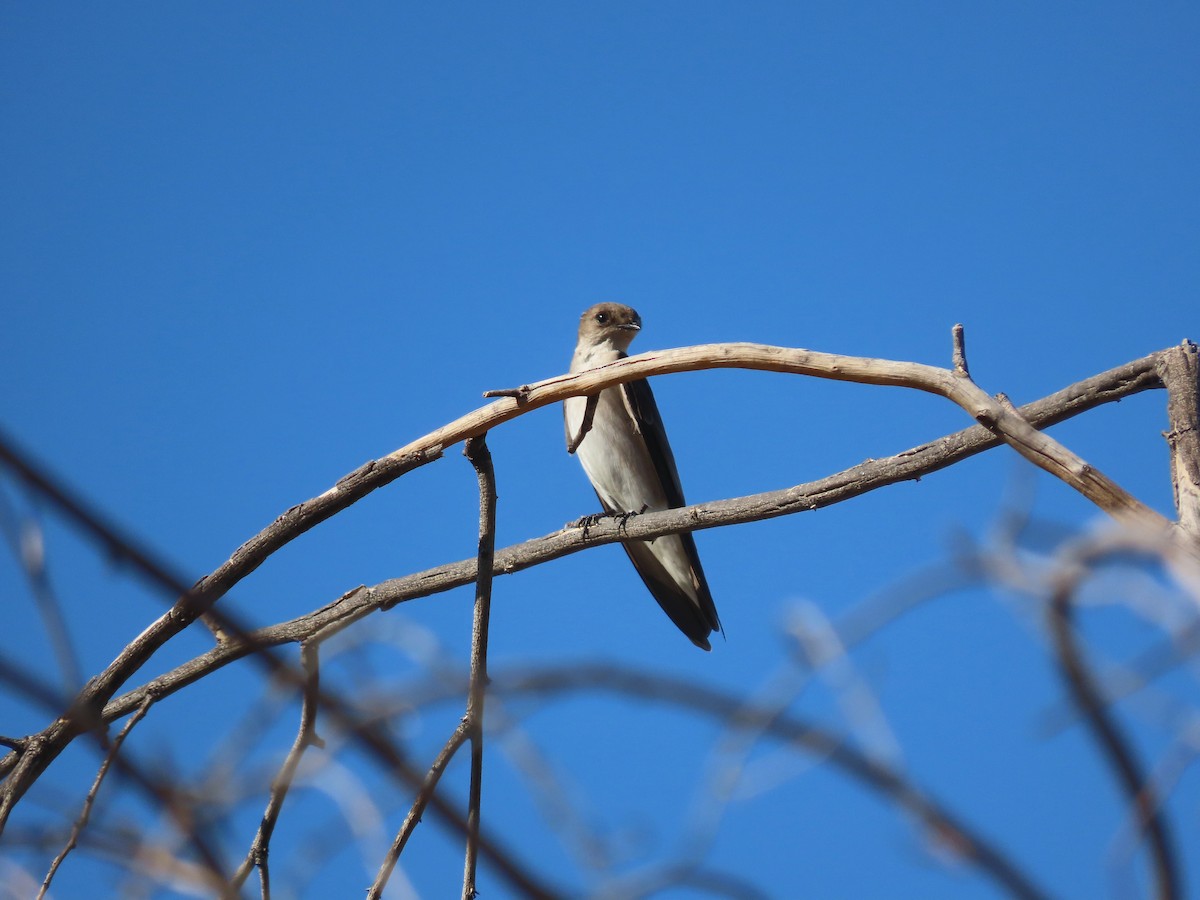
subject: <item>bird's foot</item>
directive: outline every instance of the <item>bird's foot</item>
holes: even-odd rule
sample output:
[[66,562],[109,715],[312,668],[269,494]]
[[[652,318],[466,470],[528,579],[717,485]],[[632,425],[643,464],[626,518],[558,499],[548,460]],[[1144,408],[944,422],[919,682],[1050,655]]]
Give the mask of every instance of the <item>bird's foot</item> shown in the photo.
[[631,510],[627,512],[594,512],[589,516],[583,516],[565,524],[564,528],[582,528],[584,538],[588,537],[588,529],[599,524],[607,518],[617,522],[617,532],[624,532],[626,525],[632,517],[641,515],[650,508],[646,504],[642,504],[642,508],[638,510]]
[[613,516],[618,522],[618,531],[627,533],[627,524],[629,519],[634,516],[640,515],[647,510],[648,506],[645,503],[639,511],[630,511]]
[[589,535],[589,529],[606,519],[616,520],[618,532],[625,532],[628,520],[632,517],[644,513],[649,507],[644,504],[640,510],[620,513],[610,513],[604,512],[587,515],[567,524],[565,527],[575,527],[583,529],[583,536],[586,540]]
[[607,513],[597,513],[584,516],[568,524],[564,527],[583,528],[583,537],[586,539],[589,535],[589,529],[597,524],[602,520],[611,516]]

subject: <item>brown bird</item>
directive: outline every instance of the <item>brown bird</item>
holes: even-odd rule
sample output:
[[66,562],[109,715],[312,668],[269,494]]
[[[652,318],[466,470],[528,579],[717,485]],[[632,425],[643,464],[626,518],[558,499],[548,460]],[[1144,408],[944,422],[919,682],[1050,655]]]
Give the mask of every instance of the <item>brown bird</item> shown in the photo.
[[[675,462],[649,383],[643,379],[604,389],[597,399],[590,430],[581,434],[588,401],[586,397],[568,398],[563,405],[568,452],[576,453],[605,511],[611,515],[634,514],[686,506]],[[621,543],[643,581],[665,613],[693,643],[709,651],[709,634],[722,629],[691,533],[680,533],[643,541],[628,541]],[[602,303],[589,308],[581,317],[577,344],[570,367],[572,373],[592,368],[626,357],[628,346],[641,328],[641,318],[633,308],[615,303]]]

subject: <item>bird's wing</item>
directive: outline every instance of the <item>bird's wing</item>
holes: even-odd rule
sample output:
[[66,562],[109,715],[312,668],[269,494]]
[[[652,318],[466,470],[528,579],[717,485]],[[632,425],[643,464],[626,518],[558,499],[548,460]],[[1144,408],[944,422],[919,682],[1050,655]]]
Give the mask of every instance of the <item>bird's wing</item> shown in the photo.
[[712,631],[721,629],[711,597],[703,580],[703,573],[695,569],[694,542],[691,552],[693,583],[698,572],[700,586],[697,590],[700,600],[696,600],[679,585],[660,559],[661,548],[671,541],[685,545],[684,534],[657,538],[653,543],[641,541],[623,541],[621,545],[645,585],[660,607],[677,627],[697,646],[707,650],[712,649],[708,637]]
[[[643,379],[624,384],[625,399],[666,495],[669,507],[676,508],[686,505],[675,462],[653,394],[647,381]],[[650,574],[641,550],[625,545],[629,555],[660,604],[672,619],[701,646],[705,646],[690,633],[695,629],[684,626],[683,622],[699,612],[702,621],[712,630],[722,630],[716,609],[705,577],[692,534],[687,531],[675,536],[681,541],[691,567],[692,580],[698,600],[698,606],[688,599],[685,606],[691,607],[692,613],[679,609],[681,596],[672,598],[666,584],[655,584],[660,578]],[[671,582],[674,593],[679,594],[680,589]]]
[[686,505],[676,465],[653,394],[647,381],[643,379],[622,384],[627,407],[634,418],[635,428],[640,434],[662,485],[670,508],[676,508]]

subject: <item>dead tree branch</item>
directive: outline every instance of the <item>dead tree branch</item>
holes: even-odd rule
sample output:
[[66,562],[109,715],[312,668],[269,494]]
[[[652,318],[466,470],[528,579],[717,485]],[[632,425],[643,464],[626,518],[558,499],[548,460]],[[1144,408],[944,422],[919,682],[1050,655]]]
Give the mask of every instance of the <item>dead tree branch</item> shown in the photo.
[[298,733],[271,786],[268,803],[257,832],[247,855],[231,879],[228,891],[229,896],[236,897],[252,868],[259,867],[263,900],[270,899],[269,856],[271,838],[304,752],[310,747],[323,747],[323,742],[315,730],[320,689],[319,644],[304,642],[301,646],[302,666],[306,674]]
[[401,827],[382,863],[376,878],[368,891],[368,900],[378,900],[410,836],[434,792],[444,770],[459,748],[469,740],[472,746],[463,888],[463,900],[471,900],[475,895],[481,804],[484,699],[487,683],[487,652],[492,580],[491,571],[494,554],[496,490],[493,464],[484,436],[466,440],[464,452],[476,471],[480,496],[477,571],[483,574],[476,580],[476,594],[473,618],[470,676],[465,714],[433,762]]
[[1119,727],[1077,641],[1073,624],[1075,593],[1097,563],[1110,554],[1138,549],[1124,540],[1089,542],[1083,546],[1072,564],[1065,566],[1057,581],[1048,610],[1050,628],[1053,635],[1061,672],[1070,689],[1075,702],[1112,767],[1134,813],[1133,818],[1149,843],[1157,900],[1171,900],[1183,896],[1173,843],[1168,825],[1153,785],[1143,771],[1128,740]]
[[599,663],[511,670],[493,679],[493,691],[499,696],[547,696],[597,691],[653,702],[663,702],[715,718],[725,727],[755,731],[828,761],[839,771],[908,812],[955,853],[979,869],[1012,896],[1031,900],[1050,896],[998,848],[897,771],[826,730],[770,706],[761,708],[746,704],[746,697],[669,675]]
[[1195,343],[1186,340],[1181,346],[1164,351],[1159,364],[1160,377],[1167,390],[1169,430],[1165,434],[1171,454],[1171,475],[1179,526],[1195,539],[1200,540],[1200,354]]
[[[153,556],[122,537],[82,502],[45,477],[0,434],[0,462],[54,501],[102,545],[181,598],[90,681],[68,711],[40,733],[12,744],[20,749],[0,760],[0,829],[29,786],[76,737],[136,708],[147,698],[173,692],[237,658],[254,654],[273,672],[287,668],[267,650],[281,643],[323,638],[372,611],[474,581],[478,573],[506,574],[595,545],[764,519],[819,508],[901,480],[916,478],[1003,442],[1077,490],[1119,520],[1165,538],[1195,559],[1196,542],[1179,542],[1171,524],[1057,442],[1036,430],[1096,405],[1163,384],[1168,349],[1094,377],[1016,412],[983,392],[969,378],[962,334],[956,331],[954,369],[753,344],[716,344],[643,354],[595,370],[553,378],[520,389],[519,394],[485,406],[380,459],[365,464],[318,497],[294,507],[237,550],[226,563],[188,589]],[[587,529],[571,528],[500,551],[491,566],[480,567],[480,559],[466,560],[350,592],[340,600],[309,615],[252,632],[237,628],[211,651],[113,701],[114,696],[160,647],[180,632],[280,547],[379,487],[441,455],[445,448],[539,407],[642,377],[711,368],[743,368],[917,389],[953,400],[984,426],[967,429],[886,460],[873,460],[820,481],[784,490],[639,516],[621,524],[602,522]],[[335,726],[344,728],[411,785],[424,782],[382,735],[363,725],[340,698],[318,694]],[[455,810],[431,796],[432,807],[467,834],[472,826]],[[1186,443],[1196,436],[1186,425],[1172,430]],[[1177,491],[1187,493],[1186,480],[1176,474]],[[301,675],[288,670],[294,681],[302,684]]]
[[468,805],[468,822],[462,900],[474,900],[476,893],[476,874],[481,804],[483,750],[483,720],[487,675],[487,657],[492,585],[492,565],[495,551],[496,495],[495,478],[491,455],[486,445],[485,435],[467,440],[464,452],[476,471],[479,488],[479,535],[476,570],[476,592],[473,619],[470,681],[465,718],[467,733],[471,743],[471,771]]
[[[621,524],[604,518],[586,530],[574,526],[497,551],[492,569],[494,575],[506,575],[597,545],[628,539],[648,539],[667,534],[750,522],[815,510],[903,481],[917,480],[1003,443],[983,426],[974,426],[889,457],[870,460],[822,479],[781,490],[635,516]],[[171,694],[213,671],[253,652],[253,648],[303,641],[317,634],[331,634],[379,609],[473,583],[478,563],[473,557],[367,587],[356,588],[317,611],[255,631],[252,644],[225,643],[115,699],[103,712],[105,719],[120,717],[136,707],[145,691]],[[1159,353],[1104,372],[1020,408],[1020,416],[1042,429],[1094,408],[1161,385],[1156,369]]]
[[86,796],[79,816],[73,826],[68,841],[53,861],[47,873],[37,896],[38,900],[44,898],[56,873],[71,851],[76,847],[81,834],[88,824],[93,806],[101,785],[128,734],[145,716],[153,702],[153,698],[147,698],[128,720],[112,742],[93,783]]
[[410,837],[420,820],[447,766],[457,751],[467,740],[467,731],[464,719],[453,732],[433,762],[427,775],[416,795],[415,799],[382,863],[379,871],[367,894],[367,900],[380,900],[383,891]]
[[[112,664],[89,682],[71,704],[53,705],[56,710],[70,707],[41,733],[10,742],[15,750],[0,761],[0,832],[18,802],[56,757],[81,734],[92,733],[102,724],[101,710],[114,691],[147,660],[157,647],[182,629],[216,599],[205,586],[189,591],[169,568],[121,534],[22,455],[4,443],[0,435],[0,461],[6,462],[35,488],[47,488],[49,496],[89,533],[100,535],[102,546],[138,567],[152,581],[183,597],[172,608],[127,646]],[[422,780],[388,737],[362,721],[344,699],[322,691],[317,697],[335,725],[345,730],[395,776],[417,789]],[[226,875],[206,836],[190,826],[187,812],[173,792],[117,759],[117,764],[173,814],[217,884],[226,884]],[[261,546],[298,526],[306,530],[354,500],[343,497],[316,503],[312,513],[289,511],[290,525],[270,532],[249,550],[244,546],[234,557],[249,572],[268,554]],[[215,618],[228,627],[229,637],[217,647],[235,644],[246,655],[251,654],[272,672],[290,682],[304,684],[303,679],[227,614],[214,610]],[[531,896],[554,896],[491,838],[478,837],[477,848],[505,879]],[[410,457],[379,466],[368,464],[342,481],[345,495],[356,499],[368,474],[380,471],[389,481],[418,464]],[[440,819],[465,835],[468,829],[466,818],[454,805],[433,798],[431,805]],[[161,696],[150,690],[142,699]],[[8,673],[19,679],[20,671]]]

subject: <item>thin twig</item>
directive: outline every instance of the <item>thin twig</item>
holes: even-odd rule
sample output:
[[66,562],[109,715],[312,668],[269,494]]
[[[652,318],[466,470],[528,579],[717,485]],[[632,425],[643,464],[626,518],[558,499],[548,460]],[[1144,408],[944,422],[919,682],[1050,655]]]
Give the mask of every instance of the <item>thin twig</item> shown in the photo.
[[[203,614],[219,627],[222,645],[227,638],[241,644],[254,643],[248,629],[233,614],[212,607],[235,584],[259,566],[271,553],[373,490],[440,456],[440,450],[411,454],[396,454],[368,463],[341,479],[333,488],[313,500],[290,509],[273,524],[238,549],[226,563],[191,587],[171,566],[118,527],[52,475],[5,434],[0,431],[0,462],[52,503],[112,557],[127,563],[165,593],[178,598],[170,609],[130,642],[110,665],[89,680],[68,711],[37,736],[37,751],[0,761],[0,776],[9,775],[0,788],[0,835],[15,805],[50,763],[80,735],[99,725],[98,712],[115,693],[160,647]],[[258,660],[273,673],[286,673],[295,684],[303,684],[303,677],[290,669],[265,647],[256,647]]]
[[[1,742],[14,750],[5,759],[11,766],[12,773],[0,786],[0,798],[8,801],[15,792],[10,790],[10,782],[23,779],[31,785],[49,762],[43,751],[48,734],[61,733],[60,729],[85,720],[93,724],[84,732],[107,756],[111,748],[103,726],[114,719],[104,717],[97,712],[89,712],[81,716],[74,713],[69,701],[31,675],[0,657],[0,678],[51,710],[65,710],[50,728],[39,734],[18,739],[4,738]],[[162,777],[151,774],[149,768],[129,759],[128,753],[123,756],[115,755],[109,757],[109,764],[170,815],[195,852],[202,866],[206,866],[208,878],[212,883],[223,883],[225,879],[223,866],[207,828],[193,816],[181,791]],[[138,702],[127,710],[126,715],[161,698],[152,688],[141,694]]]
[[444,771],[456,752],[468,738],[464,719],[458,725],[434,760],[394,841],[384,859],[375,880],[368,891],[366,900],[380,900],[383,891],[408,840],[422,816]]
[[[72,704],[55,705],[60,714],[53,723],[0,762],[0,777],[7,776],[0,788],[0,833],[15,806],[55,758],[81,734],[93,732],[102,723],[101,710],[114,693],[154,652],[279,547],[376,488],[439,456],[440,451],[392,457],[362,466],[316,500],[291,509],[271,527],[238,550],[228,563],[190,589],[148,550],[138,546],[16,448],[0,432],[0,460],[50,500],[116,557],[128,561],[153,582],[180,598],[171,609],[135,638],[105,670],[91,679]],[[363,722],[339,696],[322,692],[319,699],[334,723],[348,732],[394,774],[410,784],[419,786],[420,778],[387,736]],[[218,884],[227,883],[227,876],[208,841],[198,831],[173,792],[136,770],[130,770],[134,783],[154,796],[172,812]],[[233,642],[272,672],[295,684],[303,684],[303,678],[226,612],[211,610]],[[506,879],[532,896],[553,895],[493,841],[480,839],[479,848]],[[465,834],[468,825],[458,809],[435,799],[431,806],[446,823]]]
[[522,403],[528,395],[529,389],[529,385],[522,385],[516,388],[498,389],[488,390],[483,392],[483,398],[488,399],[507,397],[513,398]]
[[379,871],[367,894],[368,900],[378,900],[408,840],[420,819],[446,767],[459,748],[469,739],[472,745],[463,894],[464,898],[475,897],[475,875],[478,857],[482,767],[482,726],[485,690],[487,683],[487,641],[490,616],[491,572],[494,549],[496,493],[492,461],[484,436],[467,440],[464,452],[476,470],[480,497],[477,569],[481,574],[477,581],[473,622],[470,676],[466,709],[464,716],[433,762],[399,831],[382,863]]
[[85,798],[80,814],[73,826],[68,841],[53,861],[36,897],[40,900],[45,896],[57,871],[68,855],[77,845],[80,836],[88,823],[93,805],[101,785],[115,758],[130,731],[144,718],[154,701],[154,697],[148,696],[124,725],[112,742],[89,791]]
[[480,497],[478,554],[475,603],[473,620],[470,680],[465,719],[467,732],[471,742],[471,773],[468,804],[468,823],[462,896],[463,900],[474,900],[476,893],[476,872],[480,823],[483,750],[483,723],[485,695],[488,680],[487,657],[492,585],[492,567],[495,549],[496,491],[493,463],[484,435],[466,441],[464,452],[476,470]]
[[1136,821],[1146,837],[1149,846],[1156,889],[1155,896],[1161,900],[1173,900],[1183,895],[1169,828],[1153,786],[1145,776],[1132,748],[1115,721],[1088,665],[1073,628],[1074,596],[1083,580],[1089,575],[1096,563],[1112,553],[1131,549],[1111,543],[1087,544],[1058,578],[1048,610],[1049,620],[1062,675],[1101,749],[1108,758],[1127,797]]
[[298,733],[272,784],[267,805],[258,830],[247,855],[230,881],[229,896],[236,896],[252,869],[256,866],[260,869],[263,900],[270,900],[268,859],[271,837],[304,752],[311,746],[321,747],[325,744],[316,732],[316,723],[320,691],[319,644],[304,641],[301,645],[301,663],[306,676]]

